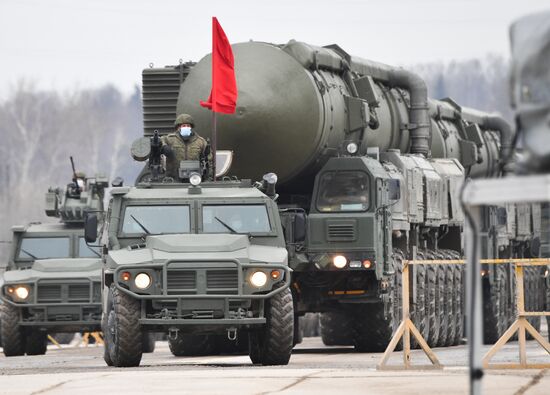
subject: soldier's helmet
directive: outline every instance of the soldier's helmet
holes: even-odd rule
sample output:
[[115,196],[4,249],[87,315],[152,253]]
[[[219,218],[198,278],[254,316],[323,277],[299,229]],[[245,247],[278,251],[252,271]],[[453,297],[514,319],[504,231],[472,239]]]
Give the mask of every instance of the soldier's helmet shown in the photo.
[[179,115],[178,115],[174,123],[174,126],[177,126],[183,124],[189,124],[193,127],[195,126],[194,124],[194,120],[191,115],[187,114],[181,114]]

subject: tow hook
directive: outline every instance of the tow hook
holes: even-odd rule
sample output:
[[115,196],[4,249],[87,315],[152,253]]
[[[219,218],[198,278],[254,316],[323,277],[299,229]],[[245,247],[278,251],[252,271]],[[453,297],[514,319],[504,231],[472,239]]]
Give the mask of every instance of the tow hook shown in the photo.
[[179,329],[175,328],[170,328],[168,332],[168,338],[171,340],[176,340],[178,336]]
[[237,329],[235,328],[229,328],[227,332],[228,339],[231,341],[235,341],[237,337]]

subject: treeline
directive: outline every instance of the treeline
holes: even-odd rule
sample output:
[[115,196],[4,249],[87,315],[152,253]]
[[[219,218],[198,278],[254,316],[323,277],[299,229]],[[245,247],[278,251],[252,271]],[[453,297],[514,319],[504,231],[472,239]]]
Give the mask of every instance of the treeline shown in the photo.
[[[63,186],[71,181],[72,174],[69,156],[74,157],[77,170],[85,172],[88,177],[102,172],[111,179],[119,175],[132,184],[140,168],[129,156],[130,143],[142,133],[141,94],[138,89],[129,97],[125,97],[114,86],[107,86],[100,89],[64,93],[37,90],[32,84],[20,82],[0,105],[0,240],[5,242],[11,240],[10,227],[15,224],[24,224],[30,221],[55,221],[55,218],[47,218],[44,213],[44,195],[49,186]],[[9,245],[0,242],[0,265],[4,266]]]
[[[77,169],[91,175],[101,171],[112,179],[116,176],[122,176],[126,183],[132,183],[141,167],[130,158],[129,149],[131,142],[142,134],[141,93],[137,87],[134,93],[128,97],[111,85],[100,89],[76,91],[72,93],[64,93],[37,90],[32,84],[19,83],[0,105],[0,240],[7,241],[11,239],[10,228],[13,224],[24,224],[30,221],[56,220],[44,216],[44,194],[49,186],[63,186],[71,180],[70,155],[75,158]],[[458,62],[421,64],[410,67],[427,81],[430,98],[452,97],[459,104],[487,111],[498,111],[511,121],[512,115],[508,102],[507,62],[501,57],[490,56],[484,59]],[[0,243],[0,265],[5,264],[8,245]]]

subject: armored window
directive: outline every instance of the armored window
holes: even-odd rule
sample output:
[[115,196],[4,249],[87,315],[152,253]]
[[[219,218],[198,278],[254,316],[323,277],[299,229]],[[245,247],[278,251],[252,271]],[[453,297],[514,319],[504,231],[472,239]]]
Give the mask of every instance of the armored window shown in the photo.
[[68,237],[48,237],[41,238],[35,237],[37,238],[23,238],[21,242],[18,255],[18,259],[27,260],[57,258],[70,258],[70,251],[69,247],[70,243]]
[[122,223],[122,233],[127,235],[140,234],[165,234],[190,233],[190,209],[188,205],[166,205],[144,206],[132,206],[126,206]]
[[369,206],[369,186],[368,177],[366,173],[359,171],[333,171],[322,174],[318,189],[317,206],[318,210],[322,212],[334,212],[365,211]]
[[95,246],[88,246],[85,241],[86,240],[82,237],[79,238],[78,257],[83,258],[96,258],[101,256],[99,247]]
[[262,204],[256,205],[204,205],[202,208],[202,227],[204,233],[268,233],[272,231],[266,206]]

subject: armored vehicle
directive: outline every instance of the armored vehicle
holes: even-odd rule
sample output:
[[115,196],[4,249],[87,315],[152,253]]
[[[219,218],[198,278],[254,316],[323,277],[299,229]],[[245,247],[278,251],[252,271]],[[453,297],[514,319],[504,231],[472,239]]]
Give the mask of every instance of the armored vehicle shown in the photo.
[[86,212],[103,212],[104,189],[108,184],[107,179],[101,176],[86,178],[77,174],[64,190],[60,188],[51,188],[46,194],[46,215],[60,218],[60,223],[42,223],[34,222],[24,226],[14,226],[12,244],[7,270],[4,274],[1,289],[2,306],[0,315],[4,354],[8,356],[45,354],[48,334],[100,330],[101,300],[101,262],[99,250],[85,243],[83,225]]
[[[320,47],[292,40],[284,45],[250,42],[233,45],[239,93],[235,116],[220,116],[218,120],[218,147],[236,152],[231,172],[239,177],[257,178],[266,171],[274,171],[279,175],[278,202],[293,274],[292,287],[297,314],[320,311],[323,338],[330,344],[354,344],[357,350],[383,350],[400,320],[401,297],[400,268],[402,259],[449,259],[463,257],[463,230],[464,218],[459,195],[465,177],[501,177],[511,168],[513,132],[510,126],[499,116],[461,107],[451,99],[430,100],[423,80],[414,73],[350,55],[337,45]],[[167,133],[167,120],[182,112],[193,114],[197,130],[207,138],[211,129],[211,114],[199,106],[200,98],[207,97],[210,89],[211,55],[197,62],[143,71],[144,134],[149,136],[155,128]],[[463,268],[458,266],[415,265],[412,285],[413,319],[431,346],[456,344],[463,337]],[[537,256],[540,227],[540,208],[535,205],[487,207],[482,231],[484,258]],[[487,342],[496,340],[513,317],[513,280],[510,266],[484,267],[485,333]],[[307,226],[307,236],[304,242],[295,240],[292,231],[296,222]],[[533,271],[528,274],[527,289],[540,289],[540,273]],[[530,299],[528,308],[536,309],[543,301],[539,292]]]
[[[275,177],[268,175],[260,188],[251,184],[250,180],[235,180],[209,181],[198,162],[182,161],[180,171],[187,168],[188,174],[177,180],[163,176],[158,167],[158,136],[153,136],[149,144],[133,144],[133,157],[149,158],[150,175],[145,177],[134,187],[113,188],[101,241],[104,246],[103,295],[103,330],[105,334],[105,360],[107,364],[119,367],[140,365],[143,335],[152,332],[167,332],[170,350],[176,356],[207,352],[216,337],[225,336],[232,340],[249,341],[249,354],[252,362],[267,365],[288,364],[293,344],[294,318],[287,253],[277,205],[268,194]],[[86,236],[89,242],[97,239],[95,217],[90,216],[86,224]],[[147,153],[137,155],[145,146]]]

